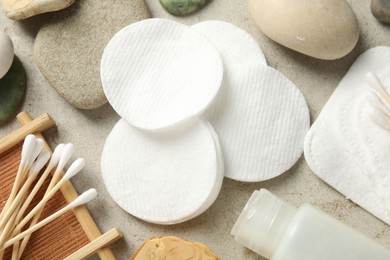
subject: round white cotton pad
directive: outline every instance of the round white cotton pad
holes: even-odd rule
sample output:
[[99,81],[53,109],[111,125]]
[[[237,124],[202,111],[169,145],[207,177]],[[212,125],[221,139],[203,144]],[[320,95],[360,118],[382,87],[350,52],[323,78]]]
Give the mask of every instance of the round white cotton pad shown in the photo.
[[205,21],[190,26],[204,35],[212,41],[220,53],[225,65],[229,66],[241,64],[256,63],[260,63],[267,66],[266,60],[262,51],[255,39],[250,34],[233,24],[221,21]]
[[101,77],[103,88],[109,102],[121,117],[127,120],[131,125],[148,130],[156,130],[173,125],[200,114],[208,107],[218,92],[221,85],[223,70],[222,60],[214,45],[204,36],[193,29],[185,25],[169,20],[156,18],[141,21],[130,25],[121,30],[113,37],[104,50],[101,62]]
[[116,203],[126,211],[136,217],[146,221],[158,224],[173,224],[183,222],[197,216],[210,207],[218,195],[221,188],[223,176],[221,169],[221,157],[212,128],[204,119],[195,119],[167,131],[155,132],[146,132],[133,127],[122,119],[116,124],[106,141],[103,152],[101,161],[103,179],[109,193]]
[[222,88],[215,102],[205,114],[218,134],[225,160],[225,176],[232,179],[249,182],[262,181],[278,176],[294,165],[303,152],[303,142],[310,125],[309,112],[305,99],[293,83],[280,73],[270,67],[263,66],[259,64],[231,66],[226,72]]

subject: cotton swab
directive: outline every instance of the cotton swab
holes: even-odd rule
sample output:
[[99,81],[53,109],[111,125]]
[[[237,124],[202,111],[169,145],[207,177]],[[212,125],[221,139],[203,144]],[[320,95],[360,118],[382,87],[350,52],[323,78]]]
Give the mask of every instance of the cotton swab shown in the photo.
[[380,80],[374,73],[370,72],[369,71],[366,75],[366,78],[370,86],[377,91],[378,94],[383,98],[385,102],[390,103],[390,96],[388,92]]
[[5,205],[0,215],[1,220],[2,219],[10,204],[13,200],[16,195],[16,194],[23,179],[26,171],[27,171],[27,164],[29,161],[32,153],[35,147],[37,138],[33,135],[28,135],[25,139],[22,149],[20,165],[19,166],[11,192]]
[[390,104],[388,104],[381,99],[373,89],[370,89],[366,94],[366,99],[369,104],[373,107],[379,110],[380,110],[387,115],[390,116]]
[[35,161],[37,159],[41,152],[44,146],[44,141],[42,139],[38,138],[37,137],[36,142],[34,148],[31,153],[31,157],[30,155],[26,164],[30,168]]
[[[9,206],[12,202],[19,188],[20,184],[23,180],[25,176],[27,170],[27,164],[36,144],[36,140],[37,138],[33,135],[29,134],[31,135],[27,135],[24,141],[22,148],[21,159],[15,179],[11,192],[8,198],[6,203],[3,208],[1,213],[0,214],[0,219],[2,219],[4,214],[7,212]],[[0,250],[0,260],[4,258],[3,257],[4,252]],[[1,232],[3,230],[1,229],[0,229]]]
[[[46,151],[45,151],[41,153],[40,154],[36,161],[32,166],[29,172],[29,175],[27,179],[24,183],[12,202],[0,221],[0,228],[3,228],[11,216],[18,205],[22,203],[22,200],[25,196],[28,191],[28,190],[40,171],[44,166],[46,164],[50,157],[50,153]],[[3,237],[9,234],[4,234],[7,232],[2,232],[1,236],[0,237],[0,246],[6,237]]]
[[366,76],[368,82],[372,89],[366,93],[366,98],[371,107],[369,107],[368,112],[372,120],[378,125],[390,131],[390,95],[378,77],[373,73],[369,71]]
[[[12,229],[15,225],[15,220],[23,199],[24,199],[28,190],[33,182],[36,178],[38,174],[50,158],[50,153],[46,151],[40,153],[38,157],[32,166],[29,172],[28,178],[24,183],[4,215],[0,222],[1,222],[0,226],[3,227],[5,224],[5,227],[1,233],[0,238],[0,245],[2,245],[11,233]],[[35,151],[39,149],[40,150],[42,149],[43,145],[42,146],[37,142],[32,155],[30,158],[31,161],[33,156],[35,158]],[[4,254],[1,252],[1,256]]]
[[97,191],[93,188],[86,191],[79,196],[73,201],[63,208],[45,219],[39,222],[35,225],[24,231],[18,235],[6,242],[0,249],[1,250],[3,250],[8,247],[12,245],[24,237],[31,234],[40,228],[47,224],[56,219],[68,211],[74,208],[89,202],[97,196]]
[[[42,151],[44,144],[43,140],[31,135],[25,138],[22,150],[22,156],[17,175],[10,196],[7,201],[6,205],[1,213],[0,224],[0,260],[3,258],[4,249],[10,244],[14,245],[12,252],[12,260],[20,258],[31,234],[33,232],[71,209],[87,202],[96,196],[96,190],[93,189],[80,195],[77,199],[70,203],[65,207],[42,221],[38,222],[41,213],[46,203],[68,180],[79,172],[85,166],[85,160],[80,158],[73,162],[65,174],[61,174],[63,169],[73,153],[74,148],[72,144],[65,145],[61,144],[56,148],[51,158],[49,151]],[[47,177],[54,169],[53,177],[41,201],[23,218],[24,215],[33,199],[39,191]],[[30,192],[30,187],[35,181],[39,173],[45,166],[45,170],[39,179]],[[29,228],[20,233],[29,221]],[[23,241],[19,247],[21,238]],[[22,221],[18,223],[22,217]]]
[[368,107],[368,112],[373,121],[380,126],[388,130],[390,130],[390,117],[389,117],[381,111],[372,107],[370,107],[369,109]]
[[[55,174],[62,171],[64,166],[70,157],[73,151],[73,145],[59,144],[55,149],[51,157],[51,159],[45,171],[31,192],[23,205],[19,211],[18,215],[16,218],[15,222],[18,223],[30,204],[32,200],[38,192],[47,177],[54,167],[56,167]],[[13,249],[12,257],[18,259],[22,254],[29,240],[29,236],[24,238],[19,249],[19,242],[16,243]],[[38,221],[43,210],[42,208],[34,217],[29,226],[31,226],[38,222]],[[20,233],[21,229],[14,229],[12,236],[14,236]],[[51,190],[55,183],[53,183],[54,176],[47,190]],[[61,164],[58,163],[62,158]],[[45,196],[48,192],[46,190]],[[65,147],[69,147],[66,150]],[[65,156],[62,155],[65,153]]]
[[[58,181],[63,170],[63,169],[69,160],[72,155],[74,151],[74,145],[70,143],[69,143],[65,145],[64,145],[58,162],[57,167],[53,175],[49,185],[45,193],[44,198],[50,192]],[[21,256],[24,250],[27,245],[30,236],[26,236],[23,240],[20,246],[18,254]],[[35,215],[30,223],[30,227],[37,223],[42,213],[43,209],[43,206]],[[22,227],[18,228],[15,228],[13,235],[14,236],[18,234],[21,230]],[[20,219],[19,217],[18,222]]]
[[44,172],[41,176],[37,183],[35,185],[33,189],[30,193],[23,205],[20,209],[17,216],[15,221],[18,222],[23,215],[43,184],[46,179],[51,171],[53,170],[53,168],[57,166],[59,160],[65,145],[63,144],[59,144],[55,149],[47,166]]
[[[74,149],[74,148],[73,144],[69,143],[64,146],[64,147],[60,157],[59,160],[57,167],[53,175],[50,183],[45,193],[44,197],[50,192],[58,181],[59,178],[65,165],[69,160],[73,153]],[[24,250],[27,245],[30,236],[26,236],[23,240],[20,246],[19,252],[19,256],[21,256]],[[43,209],[42,207],[35,215],[30,224],[30,227],[37,223],[42,213]],[[16,233],[14,235],[18,234],[20,231],[20,229],[15,229]]]
[[26,136],[23,146],[21,156],[21,165],[25,165],[29,159],[34,149],[36,142],[37,138],[33,135],[29,134],[31,135]]
[[67,162],[68,162],[74,151],[74,145],[70,143],[69,143],[64,146],[63,151],[61,155],[55,172],[52,177],[52,179],[49,185],[48,190],[49,191],[52,187],[53,189],[55,182],[56,184],[60,176],[60,174],[63,170]]
[[44,207],[46,203],[61,187],[64,183],[74,176],[83,168],[85,164],[85,160],[79,157],[76,161],[75,160],[61,179],[53,188],[49,193],[45,195],[42,199],[16,227],[17,230],[23,228],[27,223],[40,209]]

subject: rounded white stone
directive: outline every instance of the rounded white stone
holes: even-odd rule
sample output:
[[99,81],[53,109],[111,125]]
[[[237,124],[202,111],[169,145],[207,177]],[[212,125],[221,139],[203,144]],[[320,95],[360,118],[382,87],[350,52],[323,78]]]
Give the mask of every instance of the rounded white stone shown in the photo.
[[8,35],[1,31],[0,32],[0,78],[2,78],[9,70],[12,64],[14,56],[14,49],[13,44],[11,40]]
[[313,0],[309,1],[295,0],[249,0],[249,8],[252,17],[263,33],[275,41],[284,46],[312,57],[327,60],[331,60],[340,58],[346,55],[353,49],[357,42],[359,37],[359,25],[355,14],[346,0]]
[[123,118],[116,124],[106,141],[103,151],[101,164],[103,180],[110,195],[119,206],[132,215],[148,222],[159,224],[174,224],[186,221],[197,216],[210,207],[217,197],[221,188],[223,177],[223,163],[217,137],[212,127],[205,119],[195,119],[167,131],[153,132],[146,132],[131,126]]
[[101,77],[103,88],[109,102],[119,115],[132,125],[146,130],[157,130],[168,127],[199,115],[206,110],[217,94],[221,84],[223,72],[223,66],[221,58],[216,48],[207,38],[192,28],[170,20],[156,18],[145,20],[129,25],[117,33],[108,44],[104,51],[101,63]]

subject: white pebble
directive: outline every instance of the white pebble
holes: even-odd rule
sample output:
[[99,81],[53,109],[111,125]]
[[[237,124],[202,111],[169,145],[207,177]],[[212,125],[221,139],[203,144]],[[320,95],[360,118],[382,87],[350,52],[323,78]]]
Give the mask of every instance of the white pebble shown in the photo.
[[0,78],[2,78],[9,70],[12,64],[14,56],[14,51],[13,44],[11,40],[8,36],[8,35],[1,31],[0,32]]

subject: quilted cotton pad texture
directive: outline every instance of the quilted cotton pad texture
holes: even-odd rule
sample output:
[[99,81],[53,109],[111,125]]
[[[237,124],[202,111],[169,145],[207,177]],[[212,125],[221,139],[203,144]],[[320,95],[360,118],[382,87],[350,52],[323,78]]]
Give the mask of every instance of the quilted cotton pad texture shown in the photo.
[[219,51],[225,65],[229,66],[241,64],[256,63],[260,63],[264,65],[267,65],[265,57],[261,49],[255,39],[250,34],[233,24],[221,21],[206,21],[190,26],[210,39]]
[[149,222],[159,224],[174,224],[186,221],[197,216],[210,207],[217,197],[221,188],[223,178],[222,157],[218,148],[216,136],[212,128],[206,120],[195,118],[189,122],[176,126],[174,130],[155,132],[145,132],[131,126],[123,118],[116,124],[106,141],[103,152],[101,165],[104,182],[109,193],[116,203],[126,211],[136,217]]
[[223,75],[223,67],[221,58],[215,47],[206,37],[189,27],[173,21],[165,19],[156,18],[140,21],[122,29],[113,37],[104,50],[101,62],[101,79],[104,91],[109,102],[119,115],[128,121],[131,125],[148,130],[158,130],[176,124],[200,114],[208,107],[217,94],[220,87]]
[[225,76],[220,93],[213,104],[205,114],[208,119],[215,129],[220,140],[225,162],[225,176],[232,179],[249,182],[263,181],[278,176],[290,168],[299,158],[303,151],[303,142],[310,125],[309,112],[305,99],[293,83],[280,73],[272,68],[258,64],[232,66],[225,69]]
[[367,113],[368,103],[365,96],[370,87],[365,78],[367,72],[374,72],[389,89],[390,85],[390,47],[376,47],[365,52],[354,63],[342,80],[310,130],[305,140],[305,157],[310,167],[316,175],[350,199],[388,224],[390,224],[390,176],[387,171],[390,167],[390,161],[388,157],[390,153],[390,132],[375,124]]

